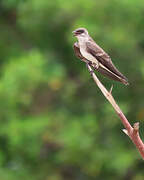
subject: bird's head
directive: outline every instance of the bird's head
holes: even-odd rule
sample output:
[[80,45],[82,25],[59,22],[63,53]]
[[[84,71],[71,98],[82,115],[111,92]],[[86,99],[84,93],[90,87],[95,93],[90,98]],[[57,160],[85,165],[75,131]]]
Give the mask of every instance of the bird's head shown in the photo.
[[88,32],[87,29],[83,28],[79,28],[77,29],[72,32],[75,37],[79,38],[80,37],[84,37],[88,36]]

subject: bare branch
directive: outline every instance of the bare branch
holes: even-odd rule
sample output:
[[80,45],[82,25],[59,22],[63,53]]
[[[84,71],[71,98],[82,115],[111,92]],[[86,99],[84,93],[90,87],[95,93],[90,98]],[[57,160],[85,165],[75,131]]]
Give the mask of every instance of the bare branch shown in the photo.
[[115,110],[118,116],[120,117],[121,121],[123,124],[125,128],[124,130],[123,128],[123,132],[130,137],[130,138],[135,145],[141,155],[141,156],[144,160],[144,145],[139,135],[139,124],[138,122],[134,124],[134,126],[132,127],[127,119],[120,108],[117,104],[113,97],[111,93],[112,89],[111,87],[110,93],[99,80],[97,77],[89,64],[86,64],[89,71],[92,77],[97,85],[100,89],[103,94],[106,98],[111,104]]

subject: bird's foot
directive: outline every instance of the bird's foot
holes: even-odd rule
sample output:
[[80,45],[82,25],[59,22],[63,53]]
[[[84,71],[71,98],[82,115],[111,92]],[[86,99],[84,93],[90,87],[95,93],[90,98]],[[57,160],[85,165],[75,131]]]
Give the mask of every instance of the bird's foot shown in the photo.
[[99,63],[92,63],[92,65],[96,71],[99,67]]

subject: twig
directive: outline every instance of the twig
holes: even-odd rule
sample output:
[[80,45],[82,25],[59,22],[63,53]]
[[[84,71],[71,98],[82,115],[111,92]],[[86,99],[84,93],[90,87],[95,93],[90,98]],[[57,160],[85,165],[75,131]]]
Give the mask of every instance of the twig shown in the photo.
[[139,135],[139,124],[138,122],[134,124],[134,126],[132,127],[125,116],[120,108],[117,104],[113,97],[111,91],[112,93],[112,87],[110,91],[110,93],[99,80],[95,74],[91,67],[87,62],[86,64],[88,69],[92,77],[97,85],[100,89],[103,94],[106,98],[111,104],[115,110],[117,114],[120,118],[125,128],[124,130],[123,128],[123,132],[130,137],[130,138],[135,145],[141,155],[141,156],[144,160],[144,145]]

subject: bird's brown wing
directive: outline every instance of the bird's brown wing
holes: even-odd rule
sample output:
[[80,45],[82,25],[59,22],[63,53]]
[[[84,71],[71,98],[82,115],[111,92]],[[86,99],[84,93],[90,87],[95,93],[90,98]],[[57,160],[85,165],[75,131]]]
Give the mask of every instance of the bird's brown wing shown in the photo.
[[[122,82],[122,83],[127,85],[128,84],[126,80],[118,76],[114,73],[111,72],[104,68],[100,66],[99,67],[98,69],[94,69],[101,73],[105,76],[106,76],[112,79],[117,81]],[[73,48],[74,48],[74,52],[77,58],[78,58],[87,63],[93,67],[93,64],[89,61],[83,57],[80,51],[80,49],[78,43],[76,43],[78,42],[74,43]]]
[[91,40],[87,42],[86,43],[87,51],[93,55],[101,64],[115,74],[119,76],[127,81],[127,79],[123,74],[118,71],[118,70],[113,64],[109,55],[100,47],[92,40]]

